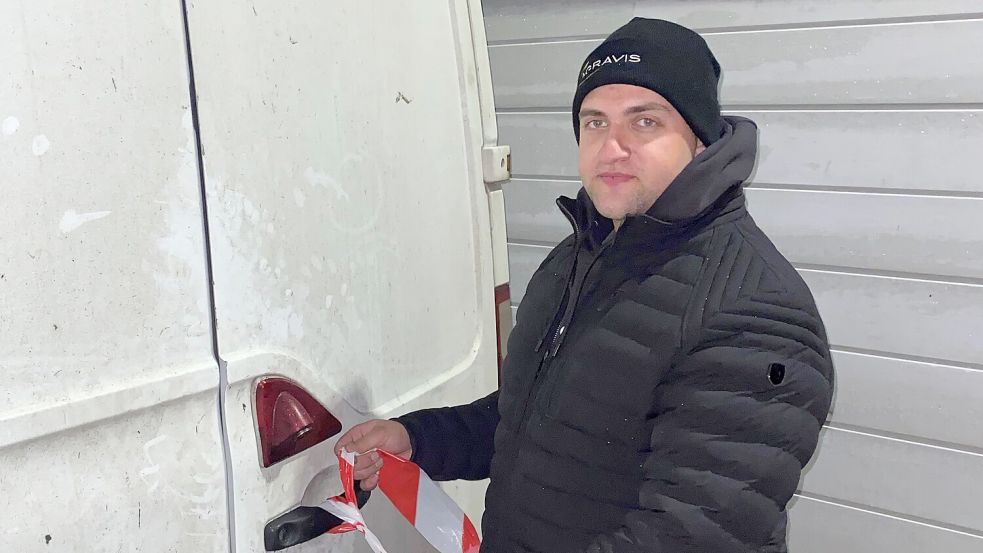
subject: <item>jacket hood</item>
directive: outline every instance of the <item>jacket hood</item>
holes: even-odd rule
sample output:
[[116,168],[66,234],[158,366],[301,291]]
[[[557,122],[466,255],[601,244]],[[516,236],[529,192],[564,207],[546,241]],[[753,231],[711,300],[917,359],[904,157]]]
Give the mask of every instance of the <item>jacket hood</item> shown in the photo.
[[693,159],[673,181],[649,210],[647,216],[666,222],[673,222],[696,218],[712,206],[731,189],[742,187],[754,168],[757,152],[757,126],[753,121],[741,117],[724,117],[724,135]]

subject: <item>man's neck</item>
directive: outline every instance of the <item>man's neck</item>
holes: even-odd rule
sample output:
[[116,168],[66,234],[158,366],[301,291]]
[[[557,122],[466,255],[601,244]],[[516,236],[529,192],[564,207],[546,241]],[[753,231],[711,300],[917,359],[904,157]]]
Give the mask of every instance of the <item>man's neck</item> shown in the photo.
[[612,220],[613,227],[610,233],[605,237],[604,242],[606,243],[614,239],[620,227],[624,222],[624,218],[619,220]]

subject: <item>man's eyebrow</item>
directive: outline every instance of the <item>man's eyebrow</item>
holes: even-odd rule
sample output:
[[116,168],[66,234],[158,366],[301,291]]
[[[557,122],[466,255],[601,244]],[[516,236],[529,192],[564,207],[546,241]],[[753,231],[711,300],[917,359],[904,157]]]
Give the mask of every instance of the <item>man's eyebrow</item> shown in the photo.
[[580,111],[579,115],[581,118],[588,117],[602,117],[605,115],[602,111],[595,109],[584,109]]
[[635,114],[650,111],[662,111],[667,113],[671,112],[669,108],[659,103],[653,102],[649,103],[633,106],[626,109],[624,113],[627,115]]
[[[668,113],[672,110],[669,108],[659,103],[651,102],[630,107],[625,110],[624,114],[629,115],[651,111],[660,111]],[[605,112],[595,109],[588,108],[581,110],[579,115],[581,118],[590,117],[601,117],[605,116]]]

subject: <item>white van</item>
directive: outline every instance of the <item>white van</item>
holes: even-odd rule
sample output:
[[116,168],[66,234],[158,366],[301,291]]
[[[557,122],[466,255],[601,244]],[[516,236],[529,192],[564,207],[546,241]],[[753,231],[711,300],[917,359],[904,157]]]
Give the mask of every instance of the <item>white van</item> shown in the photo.
[[[468,402],[496,388],[500,350],[510,322],[502,182],[509,177],[508,148],[498,146],[480,1],[189,0],[168,2],[38,0],[0,3],[0,188],[4,202],[0,231],[0,550],[12,552],[262,552],[267,523],[301,505],[315,504],[341,490],[332,448],[340,430],[367,418],[394,416],[420,407]],[[377,496],[365,508],[382,540],[400,552],[427,550]],[[328,552],[365,550],[358,535],[323,535],[289,550]],[[477,524],[484,495],[481,484],[447,486]]]

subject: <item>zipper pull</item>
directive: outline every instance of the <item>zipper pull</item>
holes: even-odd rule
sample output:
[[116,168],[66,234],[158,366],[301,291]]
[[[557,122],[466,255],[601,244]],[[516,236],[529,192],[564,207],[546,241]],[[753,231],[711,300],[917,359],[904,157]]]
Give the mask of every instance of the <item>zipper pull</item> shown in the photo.
[[549,356],[555,358],[556,354],[557,355],[564,338],[566,327],[565,325],[561,325],[554,340],[555,344]]

